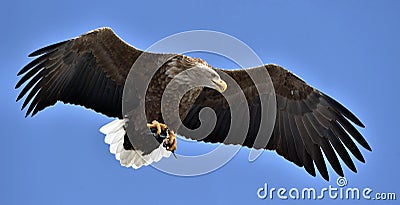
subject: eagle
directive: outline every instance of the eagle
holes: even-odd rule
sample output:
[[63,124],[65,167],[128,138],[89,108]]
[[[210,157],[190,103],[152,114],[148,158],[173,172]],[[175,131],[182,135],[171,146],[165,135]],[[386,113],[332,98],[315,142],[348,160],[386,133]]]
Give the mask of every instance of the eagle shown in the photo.
[[[316,168],[324,179],[330,181],[326,163],[327,161],[339,176],[344,176],[339,158],[355,173],[357,170],[350,153],[358,160],[365,163],[364,158],[355,142],[371,152],[371,148],[355,126],[365,128],[364,124],[350,111],[334,99],[314,88],[294,74],[282,67],[274,64],[267,64],[252,68],[231,70],[216,68],[201,59],[179,54],[170,55],[160,66],[149,80],[145,95],[137,94],[136,98],[145,103],[145,118],[137,120],[134,112],[130,114],[130,119],[123,111],[123,97],[129,75],[136,67],[132,66],[143,55],[159,55],[138,49],[128,44],[115,34],[111,28],[99,28],[74,38],[50,45],[32,52],[28,57],[37,57],[20,70],[17,75],[21,77],[14,88],[18,89],[23,86],[16,100],[20,100],[25,96],[21,110],[27,108],[25,117],[32,116],[59,101],[69,104],[79,105],[116,119],[99,130],[106,135],[105,142],[110,145],[110,151],[123,166],[137,168],[160,160],[173,154],[177,147],[176,135],[209,143],[238,144],[245,147],[258,149],[273,150],[287,160],[304,169],[312,176],[316,176]],[[161,105],[163,93],[172,81],[176,81],[178,86],[189,87],[196,80],[202,81],[204,85],[190,89],[185,93],[180,93],[179,109],[166,114],[177,114],[183,125],[189,129],[199,128],[201,111],[205,108],[210,108],[214,111],[216,119],[215,125],[205,137],[198,138],[180,133],[179,128],[164,121]],[[275,121],[271,134],[264,133],[262,137],[269,140],[264,144],[256,144],[256,137],[261,124],[261,113],[262,101],[256,85],[247,71],[258,70],[267,72],[273,85],[276,111],[272,117]],[[226,98],[236,94],[230,91],[232,84],[226,80],[226,76],[234,80],[243,92],[249,116],[248,131],[243,140],[237,142],[226,140],[232,118],[231,108],[236,104],[241,105],[242,101],[227,102]],[[139,68],[146,70],[146,64],[156,60],[149,58]],[[139,130],[134,137],[128,135],[131,128]],[[150,142],[157,142],[149,147],[145,145]],[[133,110],[140,105],[133,104]],[[136,121],[143,121],[140,127]]]

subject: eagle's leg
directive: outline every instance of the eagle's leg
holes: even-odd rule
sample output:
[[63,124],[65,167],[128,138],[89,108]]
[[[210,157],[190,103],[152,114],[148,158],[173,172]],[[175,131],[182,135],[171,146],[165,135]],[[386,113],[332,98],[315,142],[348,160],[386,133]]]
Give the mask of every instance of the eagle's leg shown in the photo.
[[171,130],[168,130],[168,135],[164,140],[164,147],[166,147],[166,149],[174,153],[174,150],[175,152],[177,146],[175,145],[177,144],[176,139],[175,133]]
[[159,121],[153,120],[151,124],[149,123],[147,123],[147,127],[151,129],[154,128],[156,128],[156,134],[159,135],[163,132],[166,131],[167,127],[167,125],[157,122]]

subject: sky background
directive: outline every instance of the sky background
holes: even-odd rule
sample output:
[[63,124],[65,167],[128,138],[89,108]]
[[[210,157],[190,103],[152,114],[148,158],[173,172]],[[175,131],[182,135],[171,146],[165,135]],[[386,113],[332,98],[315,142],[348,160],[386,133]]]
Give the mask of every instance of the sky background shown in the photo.
[[[0,204],[152,204],[156,203],[179,204],[186,202],[193,204],[275,204],[288,203],[275,198],[260,200],[255,192],[267,182],[269,187],[299,188],[308,187],[321,188],[336,185],[336,175],[330,167],[331,182],[327,182],[319,175],[312,177],[304,170],[285,160],[274,152],[267,151],[253,163],[248,162],[249,149],[243,149],[226,165],[214,172],[196,177],[179,177],[163,173],[151,167],[147,167],[136,170],[121,167],[110,153],[98,129],[112,119],[82,108],[59,103],[32,118],[24,118],[25,113],[20,111],[21,102],[14,102],[19,92],[13,88],[18,80],[16,73],[31,60],[27,55],[31,52],[46,45],[74,37],[98,27],[109,26],[123,39],[138,48],[145,49],[157,41],[172,34],[195,29],[208,29],[226,33],[241,40],[252,48],[265,63],[276,63],[290,70],[315,87],[336,99],[355,113],[366,124],[366,129],[359,129],[372,147],[373,153],[360,148],[366,160],[366,164],[355,162],[359,173],[355,174],[344,168],[349,187],[370,187],[376,192],[396,192],[400,198],[398,171],[400,151],[399,120],[399,89],[398,82],[400,59],[400,1],[370,1],[351,0],[335,1],[248,1],[239,1],[235,4],[229,1],[209,0],[200,2],[178,1],[142,2],[125,1],[89,2],[69,0],[59,4],[54,1],[13,1],[3,2],[0,11],[1,34],[0,39],[1,68],[0,73],[1,112],[0,161]],[[189,144],[179,149],[188,153],[199,153],[210,148],[209,144]],[[207,60],[212,66],[234,68],[234,64],[225,59],[211,57]],[[323,203],[369,204],[375,201],[354,201],[324,199]],[[320,204],[321,201],[288,200],[294,204]]]

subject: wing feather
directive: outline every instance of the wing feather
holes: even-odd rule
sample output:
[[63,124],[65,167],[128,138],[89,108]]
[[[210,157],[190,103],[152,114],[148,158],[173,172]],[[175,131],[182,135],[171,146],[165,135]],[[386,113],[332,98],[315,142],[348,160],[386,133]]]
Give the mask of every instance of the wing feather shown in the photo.
[[[280,66],[269,64],[255,69],[267,69],[272,81],[276,95],[277,109],[275,125],[272,135],[268,143],[264,148],[274,150],[286,159],[305,169],[312,176],[316,176],[314,164],[324,179],[329,180],[329,176],[324,157],[339,176],[344,175],[340,159],[353,171],[358,172],[348,151],[361,162],[365,162],[364,158],[354,141],[366,149],[371,150],[367,142],[351,122],[361,127],[365,127],[361,121],[345,107],[332,98],[313,88],[299,78]],[[210,135],[206,137],[203,141],[218,143],[230,143],[225,140],[230,123],[230,108],[223,96],[216,91],[205,88],[200,95],[192,109],[188,113],[188,117],[183,120],[184,125],[189,128],[197,128],[200,124],[196,116],[204,106],[214,109],[218,117],[216,126]],[[237,82],[245,94],[249,106],[250,118],[249,131],[242,145],[253,148],[260,124],[260,100],[254,84],[245,70],[226,71],[217,69],[217,72],[225,72]]]
[[142,52],[124,42],[109,28],[100,28],[75,38],[47,46],[31,53],[28,57],[37,57],[20,70],[17,75],[22,76],[16,86],[18,88],[25,84],[25,86],[17,97],[17,101],[26,96],[21,109],[28,107],[26,115],[34,115],[45,108],[53,105],[58,101],[84,106],[111,117],[121,117],[122,113],[121,106],[123,86],[126,78],[133,63]]

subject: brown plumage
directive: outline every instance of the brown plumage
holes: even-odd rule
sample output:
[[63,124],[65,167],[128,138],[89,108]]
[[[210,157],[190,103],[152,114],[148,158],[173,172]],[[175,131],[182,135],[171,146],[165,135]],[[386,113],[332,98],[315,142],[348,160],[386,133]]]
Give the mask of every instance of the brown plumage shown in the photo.
[[[367,142],[352,124],[364,127],[360,120],[346,108],[333,99],[308,85],[302,80],[285,69],[277,65],[267,64],[254,69],[266,69],[271,77],[275,91],[277,107],[276,122],[271,138],[266,147],[259,147],[254,143],[256,134],[260,124],[260,100],[254,84],[245,70],[225,70],[213,68],[218,73],[225,73],[232,77],[240,86],[246,97],[250,113],[250,122],[248,134],[242,145],[244,146],[274,150],[280,155],[299,166],[304,167],[308,173],[315,176],[314,163],[325,180],[329,178],[323,154],[339,176],[344,176],[339,158],[353,171],[358,172],[347,150],[361,162],[366,162],[353,139],[368,150],[372,150]],[[23,75],[17,84],[16,89],[25,84],[17,100],[27,95],[22,105],[22,109],[28,106],[26,115],[33,115],[47,107],[53,105],[58,101],[84,106],[111,117],[122,118],[122,94],[125,81],[132,65],[143,52],[129,45],[116,36],[110,28],[101,28],[76,38],[45,47],[32,53],[30,57],[39,56],[23,68],[17,75]],[[230,125],[230,109],[224,97],[218,91],[208,88],[198,90],[187,97],[187,103],[182,104],[181,118],[187,127],[193,129],[199,126],[198,112],[204,107],[211,107],[217,115],[217,124],[212,133],[202,140],[206,142],[219,143],[224,142]],[[168,82],[168,78],[165,72],[169,69],[166,63],[154,77],[147,92],[148,98],[154,100],[146,100],[146,107],[155,112],[147,112],[148,119],[155,119],[162,122],[158,101],[163,89]],[[190,63],[195,62],[210,66],[201,59],[195,59],[181,55],[177,55],[176,59],[184,59]],[[131,143],[125,138],[124,146]]]

